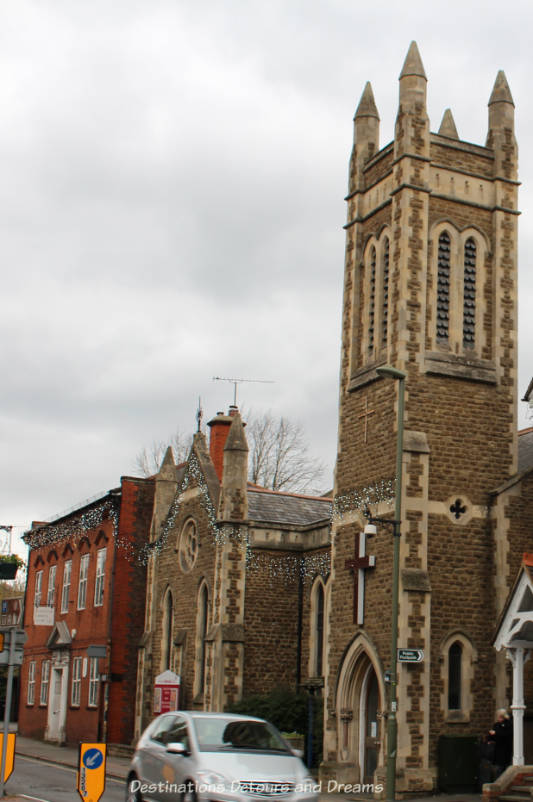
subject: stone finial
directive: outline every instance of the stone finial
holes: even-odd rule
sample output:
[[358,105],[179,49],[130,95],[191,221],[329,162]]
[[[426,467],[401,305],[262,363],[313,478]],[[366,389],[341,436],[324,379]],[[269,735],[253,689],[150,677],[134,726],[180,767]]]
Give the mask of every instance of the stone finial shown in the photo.
[[235,411],[230,429],[224,448],[224,460],[221,492],[219,506],[219,519],[223,521],[242,521],[247,519],[248,513],[247,488],[248,454],[248,446],[244,430],[244,425],[239,413]]
[[175,464],[172,447],[170,445],[167,449],[159,470],[158,478],[169,479],[175,480],[176,476],[175,469]]
[[450,109],[448,107],[444,113],[438,133],[439,135],[458,140],[459,138],[453,115]]
[[413,40],[410,45],[400,76],[400,80],[408,76],[417,76],[423,78],[427,81],[427,79],[416,41]]
[[505,74],[503,70],[499,70],[492,91],[488,104],[489,106],[498,102],[504,102],[512,104],[514,108],[514,103],[508,83]]
[[[501,69],[497,75],[488,104],[488,132],[486,145],[496,151],[495,168],[497,175],[504,169],[505,176],[516,179],[516,159],[510,159],[509,154],[504,147],[504,142],[501,138],[504,131],[509,130],[514,132],[514,102],[504,73]],[[516,150],[516,142],[514,144]]]
[[373,117],[378,120],[380,119],[378,111],[376,106],[371,83],[367,81],[355,113],[354,120],[364,117]]
[[244,425],[240,415],[237,411],[233,417],[233,421],[231,425],[227,439],[224,446],[224,452],[231,451],[242,451],[247,453],[249,450],[244,430]]

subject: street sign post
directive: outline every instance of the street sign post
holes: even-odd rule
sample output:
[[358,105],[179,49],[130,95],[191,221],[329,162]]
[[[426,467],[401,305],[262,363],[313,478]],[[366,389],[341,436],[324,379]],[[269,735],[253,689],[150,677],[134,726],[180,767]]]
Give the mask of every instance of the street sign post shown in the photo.
[[103,794],[105,789],[106,761],[106,743],[80,743],[77,779],[77,790],[83,802],[98,802]]
[[424,661],[424,651],[420,649],[399,648],[397,652],[397,656],[398,662],[409,663],[418,663]]
[[13,764],[13,757],[11,757],[11,771],[6,775],[6,771],[9,766],[9,758],[11,747],[14,755],[14,735],[12,740],[9,735],[9,728],[12,698],[14,666],[22,664],[22,650],[27,638],[27,634],[22,630],[17,630],[16,627],[10,627],[3,631],[4,639],[8,641],[9,649],[7,653],[4,643],[4,651],[0,653],[0,657],[3,655],[8,658],[1,661],[8,666],[8,673],[7,678],[2,741],[0,750],[1,754],[0,771],[0,798],[4,797],[4,787],[7,779],[12,770]]

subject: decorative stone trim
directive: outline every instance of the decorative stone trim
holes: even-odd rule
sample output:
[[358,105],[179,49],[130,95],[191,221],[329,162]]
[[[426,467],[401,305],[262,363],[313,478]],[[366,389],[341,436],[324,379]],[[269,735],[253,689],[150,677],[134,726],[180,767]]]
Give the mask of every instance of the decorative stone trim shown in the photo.
[[[474,666],[477,661],[477,653],[468,637],[462,633],[456,631],[450,633],[443,642],[441,649],[441,676],[443,684],[443,691],[441,695],[441,708],[444,720],[449,723],[469,723],[473,707],[473,698],[472,689],[474,674]],[[450,647],[457,642],[462,646],[461,663],[461,707],[457,709],[448,709],[449,678],[449,655]]]

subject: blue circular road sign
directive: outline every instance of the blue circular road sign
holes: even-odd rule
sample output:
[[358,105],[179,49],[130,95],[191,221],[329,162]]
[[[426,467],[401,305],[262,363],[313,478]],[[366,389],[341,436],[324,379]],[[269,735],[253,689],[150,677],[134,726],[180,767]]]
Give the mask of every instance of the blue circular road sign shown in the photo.
[[104,759],[102,751],[96,748],[91,748],[84,753],[83,758],[83,762],[84,766],[88,769],[95,769],[99,768],[102,764]]

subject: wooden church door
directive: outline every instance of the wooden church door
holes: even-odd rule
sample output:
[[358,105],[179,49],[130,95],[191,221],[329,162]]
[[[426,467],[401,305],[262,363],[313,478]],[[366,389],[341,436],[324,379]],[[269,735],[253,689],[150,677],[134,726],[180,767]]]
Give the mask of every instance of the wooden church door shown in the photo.
[[362,726],[361,741],[363,754],[361,763],[362,767],[363,783],[374,783],[374,773],[378,765],[379,748],[380,744],[379,739],[378,713],[379,707],[379,692],[377,676],[372,666],[370,666],[364,683],[362,698],[362,713],[361,720]]

